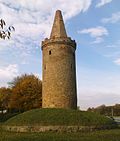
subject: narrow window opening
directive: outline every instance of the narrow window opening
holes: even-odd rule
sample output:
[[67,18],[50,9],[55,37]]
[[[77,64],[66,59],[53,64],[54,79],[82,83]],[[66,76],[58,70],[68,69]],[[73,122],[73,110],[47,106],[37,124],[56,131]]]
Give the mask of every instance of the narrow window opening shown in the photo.
[[51,55],[51,49],[49,52],[49,55]]
[[72,63],[71,65],[71,70],[72,68]]
[[73,57],[75,57],[75,54],[73,52]]
[[46,69],[46,64],[44,67],[45,71]]

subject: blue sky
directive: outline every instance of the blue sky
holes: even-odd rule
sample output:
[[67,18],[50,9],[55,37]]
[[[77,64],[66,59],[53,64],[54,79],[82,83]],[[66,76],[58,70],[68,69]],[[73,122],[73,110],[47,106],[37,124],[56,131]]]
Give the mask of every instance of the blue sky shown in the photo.
[[25,73],[33,73],[41,78],[41,68],[42,64],[41,55],[41,42],[44,38],[49,37],[52,25],[55,12],[58,9],[62,10],[68,36],[69,36],[76,40],[77,44],[76,56],[77,72],[78,105],[82,109],[86,109],[89,107],[95,107],[103,104],[110,105],[120,103],[120,41],[120,1],[118,0],[52,0],[11,0],[0,0],[0,18],[2,18],[6,21],[7,25],[13,25],[16,30],[12,35],[11,39],[6,41],[0,40],[0,87],[7,86],[7,82],[9,82],[18,75]]

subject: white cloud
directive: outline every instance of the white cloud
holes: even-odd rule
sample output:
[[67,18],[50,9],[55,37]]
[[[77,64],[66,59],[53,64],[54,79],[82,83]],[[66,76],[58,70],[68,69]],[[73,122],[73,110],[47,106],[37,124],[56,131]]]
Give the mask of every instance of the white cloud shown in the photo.
[[109,3],[113,1],[111,0],[102,0],[95,6],[98,7],[104,6],[104,5]]
[[118,13],[113,13],[111,17],[107,18],[103,18],[102,21],[102,23],[115,23],[120,22],[120,12],[116,12]]
[[0,69],[0,87],[5,86],[7,86],[7,82],[11,81],[11,80],[19,74],[18,68],[17,64],[11,64],[5,67],[1,68]]
[[80,33],[86,34],[90,34],[91,37],[100,37],[104,35],[108,35],[108,32],[106,28],[101,26],[97,26],[99,27],[85,29],[81,30]]
[[85,34],[90,34],[90,36],[96,39],[96,40],[91,43],[99,43],[103,41],[103,36],[104,36],[108,35],[108,31],[105,27],[99,26],[97,27],[96,27],[84,29],[80,31],[78,31],[78,33]]
[[65,21],[66,21],[75,16],[81,12],[86,12],[89,8],[92,2],[92,0],[79,0],[75,1],[71,0],[56,0],[58,1],[52,0],[43,0],[45,1],[39,0],[4,0],[0,0],[0,18],[2,18],[6,21],[7,25],[12,25],[15,27],[15,31],[12,35],[11,41],[5,41],[7,42],[1,41],[0,44],[0,49],[1,51],[7,49],[12,51],[13,57],[19,55],[19,59],[20,57],[24,61],[19,63],[29,63],[26,61],[27,57],[25,56],[21,56],[25,53],[29,55],[34,53],[34,51],[38,52],[38,48],[40,45],[42,39],[43,41],[43,38],[49,37],[52,25],[55,12],[58,9],[62,10]]
[[[57,9],[61,9],[64,15],[65,20],[66,19],[69,19],[74,16],[80,13],[80,12],[84,12],[87,11],[91,4],[92,0],[76,0],[78,1],[66,0],[67,1],[59,0],[58,1],[50,0],[52,1],[46,0],[43,1],[37,0],[34,2],[34,0],[9,0],[5,1],[1,0],[0,6],[2,10],[0,16],[4,18],[9,24],[14,24],[14,25],[16,29],[16,34],[21,34],[21,36],[24,32],[24,36],[30,37],[28,36],[31,36],[32,37],[40,35],[48,36],[50,31],[51,24],[53,21],[53,17],[56,10]],[[69,7],[68,5],[69,2]]]
[[92,44],[95,44],[100,43],[104,41],[103,38],[99,37],[97,37],[95,41],[92,42]]
[[114,59],[114,63],[117,65],[120,65],[120,58],[119,58],[115,60]]

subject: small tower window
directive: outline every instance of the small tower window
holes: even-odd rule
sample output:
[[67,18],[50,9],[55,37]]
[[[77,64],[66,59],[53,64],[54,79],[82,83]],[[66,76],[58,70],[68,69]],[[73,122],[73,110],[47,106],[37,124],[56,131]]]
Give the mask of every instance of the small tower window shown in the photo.
[[45,71],[46,69],[46,64],[44,67]]
[[73,52],[73,57],[75,57],[75,54]]
[[51,49],[49,52],[49,55],[51,55]]
[[72,68],[72,63],[71,65],[71,70]]

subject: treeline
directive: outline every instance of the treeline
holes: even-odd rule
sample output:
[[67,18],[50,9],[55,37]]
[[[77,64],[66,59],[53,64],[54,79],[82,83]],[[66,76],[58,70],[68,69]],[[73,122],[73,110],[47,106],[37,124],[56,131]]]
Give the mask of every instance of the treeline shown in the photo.
[[0,90],[0,113],[6,113],[4,112],[10,113],[23,112],[31,109],[40,108],[42,107],[42,84],[41,80],[32,74],[30,75],[25,74],[20,76],[19,76],[13,79],[13,81],[9,83],[9,87],[8,88],[4,87],[1,87]]
[[103,115],[110,116],[120,116],[120,104],[116,104],[112,106],[110,106],[102,105],[96,108],[88,108],[87,112],[88,111],[95,112],[99,113]]

